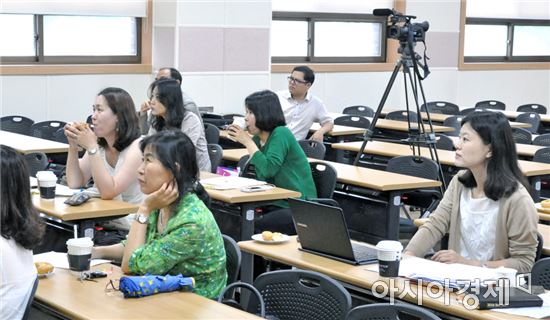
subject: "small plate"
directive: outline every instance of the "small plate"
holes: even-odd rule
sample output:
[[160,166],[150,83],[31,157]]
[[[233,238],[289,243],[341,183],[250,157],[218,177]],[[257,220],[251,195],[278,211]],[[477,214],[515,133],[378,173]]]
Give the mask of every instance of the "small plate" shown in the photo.
[[55,272],[55,266],[52,271],[48,273],[42,274],[38,274],[38,277],[41,278],[45,278],[50,276],[54,274]]
[[282,234],[282,236],[280,240],[264,240],[261,234],[254,234],[252,237],[252,239],[261,243],[268,244],[278,244],[283,243],[289,240],[289,236],[285,234]]

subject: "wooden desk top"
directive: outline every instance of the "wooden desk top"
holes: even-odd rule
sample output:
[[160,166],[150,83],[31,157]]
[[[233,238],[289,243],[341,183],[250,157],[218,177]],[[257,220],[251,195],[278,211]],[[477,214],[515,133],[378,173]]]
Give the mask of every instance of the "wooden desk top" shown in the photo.
[[[503,110],[505,111],[499,110],[501,112],[508,118],[512,119],[516,119],[518,115],[519,115],[525,112],[522,112],[515,111],[509,110]],[[550,115],[546,114],[539,114],[539,115],[541,118],[541,122],[550,122]]]
[[[300,192],[285,189],[276,187],[272,189],[258,192],[249,193],[240,191],[239,189],[222,190],[206,189],[207,192],[212,199],[235,204],[242,203],[266,201],[286,199],[289,198],[296,198],[301,196]],[[207,172],[201,172],[201,179],[215,177],[219,176],[219,175]]]
[[[425,179],[378,170],[322,160],[308,158],[308,161],[317,161],[327,163],[333,166],[337,172],[337,181],[351,185],[364,187],[376,190],[385,191],[421,188],[437,187],[442,184],[438,181]],[[223,158],[232,161],[238,161],[244,155],[248,154],[247,149],[232,149],[228,150],[224,150]]]
[[24,135],[0,130],[0,144],[2,144],[13,148],[19,152],[25,154],[35,152],[51,153],[55,153],[68,152],[69,146],[68,144],[53,141]]
[[[393,157],[405,155],[412,155],[412,151],[409,145],[377,141],[371,141],[367,143],[364,153],[380,155],[388,157]],[[529,161],[519,160],[518,163],[523,172],[527,176],[534,176],[550,174],[550,164]],[[441,164],[450,166],[454,166],[455,152],[447,150],[437,150]],[[332,144],[332,148],[358,152],[360,149],[362,141],[355,142],[337,143]],[[429,157],[429,149],[425,147],[421,147],[420,150],[422,156]]]
[[[340,281],[370,290],[375,282],[380,281],[387,281],[387,278],[383,278],[379,277],[378,272],[371,271],[373,265],[368,266],[356,266],[298,250],[299,245],[296,240],[296,236],[292,236],[288,242],[275,245],[258,243],[254,241],[242,241],[238,243],[241,250],[304,269],[316,271],[322,273]],[[423,306],[460,317],[471,319],[497,319],[501,320],[514,319],[528,319],[523,317],[508,315],[488,310],[481,311],[477,310],[470,311],[463,307],[457,300],[457,296],[453,293],[450,294],[450,305],[445,305],[443,296],[436,298],[431,298],[427,296],[426,288],[424,286],[423,291]],[[407,295],[402,299],[416,304],[417,298]],[[396,278],[396,284],[404,284],[404,278]],[[416,285],[411,285],[414,293],[417,292]]]
[[[106,278],[98,278],[97,282],[87,281],[80,281],[66,269],[56,269],[54,274],[46,278],[40,279],[36,294],[35,299],[69,318],[78,319],[207,319],[261,319],[253,315],[245,312],[222,304],[190,292],[177,292],[163,293],[141,298],[131,298],[125,299],[120,291],[108,293],[105,292],[105,288],[110,279],[118,279],[123,275],[118,267],[112,265],[113,273]],[[103,264],[92,269],[103,270],[111,266]]]
[[123,215],[134,213],[138,211],[138,206],[130,203],[116,200],[103,200],[99,198],[92,198],[82,205],[76,206],[71,206],[63,203],[68,197],[56,197],[52,200],[44,200],[38,195],[33,195],[32,200],[34,207],[39,211],[60,219],[66,221],[87,219]]
[[[536,203],[536,206],[539,218],[539,221],[550,221],[550,208],[542,208],[540,204],[541,203]],[[549,236],[549,240],[550,242],[550,238]]]
[[[378,118],[376,125],[376,129],[384,129],[405,132],[409,131],[408,127],[408,123],[406,121],[402,121],[382,119]],[[328,135],[332,136],[347,135],[362,134],[365,129],[343,126],[335,125],[334,128]],[[434,132],[450,132],[454,131],[454,128],[437,125],[433,125]],[[314,123],[310,130],[313,131],[319,130],[320,126],[318,123]],[[412,124],[411,123],[412,128],[417,127]],[[372,118],[368,118],[368,119],[372,121]],[[429,128],[425,126],[426,130]]]

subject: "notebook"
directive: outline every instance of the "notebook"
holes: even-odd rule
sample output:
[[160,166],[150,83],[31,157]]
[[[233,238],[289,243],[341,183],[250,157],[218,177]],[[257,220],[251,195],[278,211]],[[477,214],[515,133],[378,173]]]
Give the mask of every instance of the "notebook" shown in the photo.
[[329,206],[313,202],[296,199],[288,199],[292,214],[296,231],[300,241],[301,246],[300,250],[327,257],[351,264],[368,264],[377,262],[377,252],[375,248],[352,242],[349,235],[343,212],[341,208]]

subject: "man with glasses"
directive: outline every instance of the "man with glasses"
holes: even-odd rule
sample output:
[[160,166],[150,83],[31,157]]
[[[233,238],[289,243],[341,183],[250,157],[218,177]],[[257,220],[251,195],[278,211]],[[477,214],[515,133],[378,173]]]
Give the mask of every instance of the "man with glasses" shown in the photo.
[[314,81],[315,77],[313,70],[306,66],[296,66],[289,77],[288,90],[277,92],[287,125],[298,141],[305,139],[313,123],[317,122],[321,124],[321,128],[312,134],[310,139],[322,142],[324,134],[333,129],[333,119],[329,114],[323,102],[318,98],[312,95],[309,91]]
[[[146,135],[148,134],[151,118],[150,111],[150,101],[146,101],[141,104],[140,110],[138,114],[140,121],[140,128],[141,134]],[[178,81],[181,87],[182,82],[182,78],[181,74],[178,70],[174,68],[165,67],[160,69],[159,69],[155,78],[155,81],[161,79],[172,79]],[[182,90],[182,96],[185,109],[196,114],[200,120],[202,125],[203,120],[199,110],[194,100],[190,97]]]

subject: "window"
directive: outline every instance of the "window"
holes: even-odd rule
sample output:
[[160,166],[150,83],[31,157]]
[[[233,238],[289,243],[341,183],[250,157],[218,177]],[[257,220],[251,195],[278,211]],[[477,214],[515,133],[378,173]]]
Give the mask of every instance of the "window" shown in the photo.
[[35,15],[23,14],[0,14],[0,43],[9,44],[1,46],[0,53],[1,64],[64,64],[125,63],[141,63],[141,18],[131,17],[93,16]]
[[466,18],[464,42],[464,62],[543,62],[550,61],[550,20],[512,19],[477,18]]
[[273,18],[271,30],[271,48],[272,62],[285,62],[290,63],[307,62],[330,63],[355,62],[384,62],[386,49],[386,19],[367,14],[318,13],[304,12],[273,12]]

